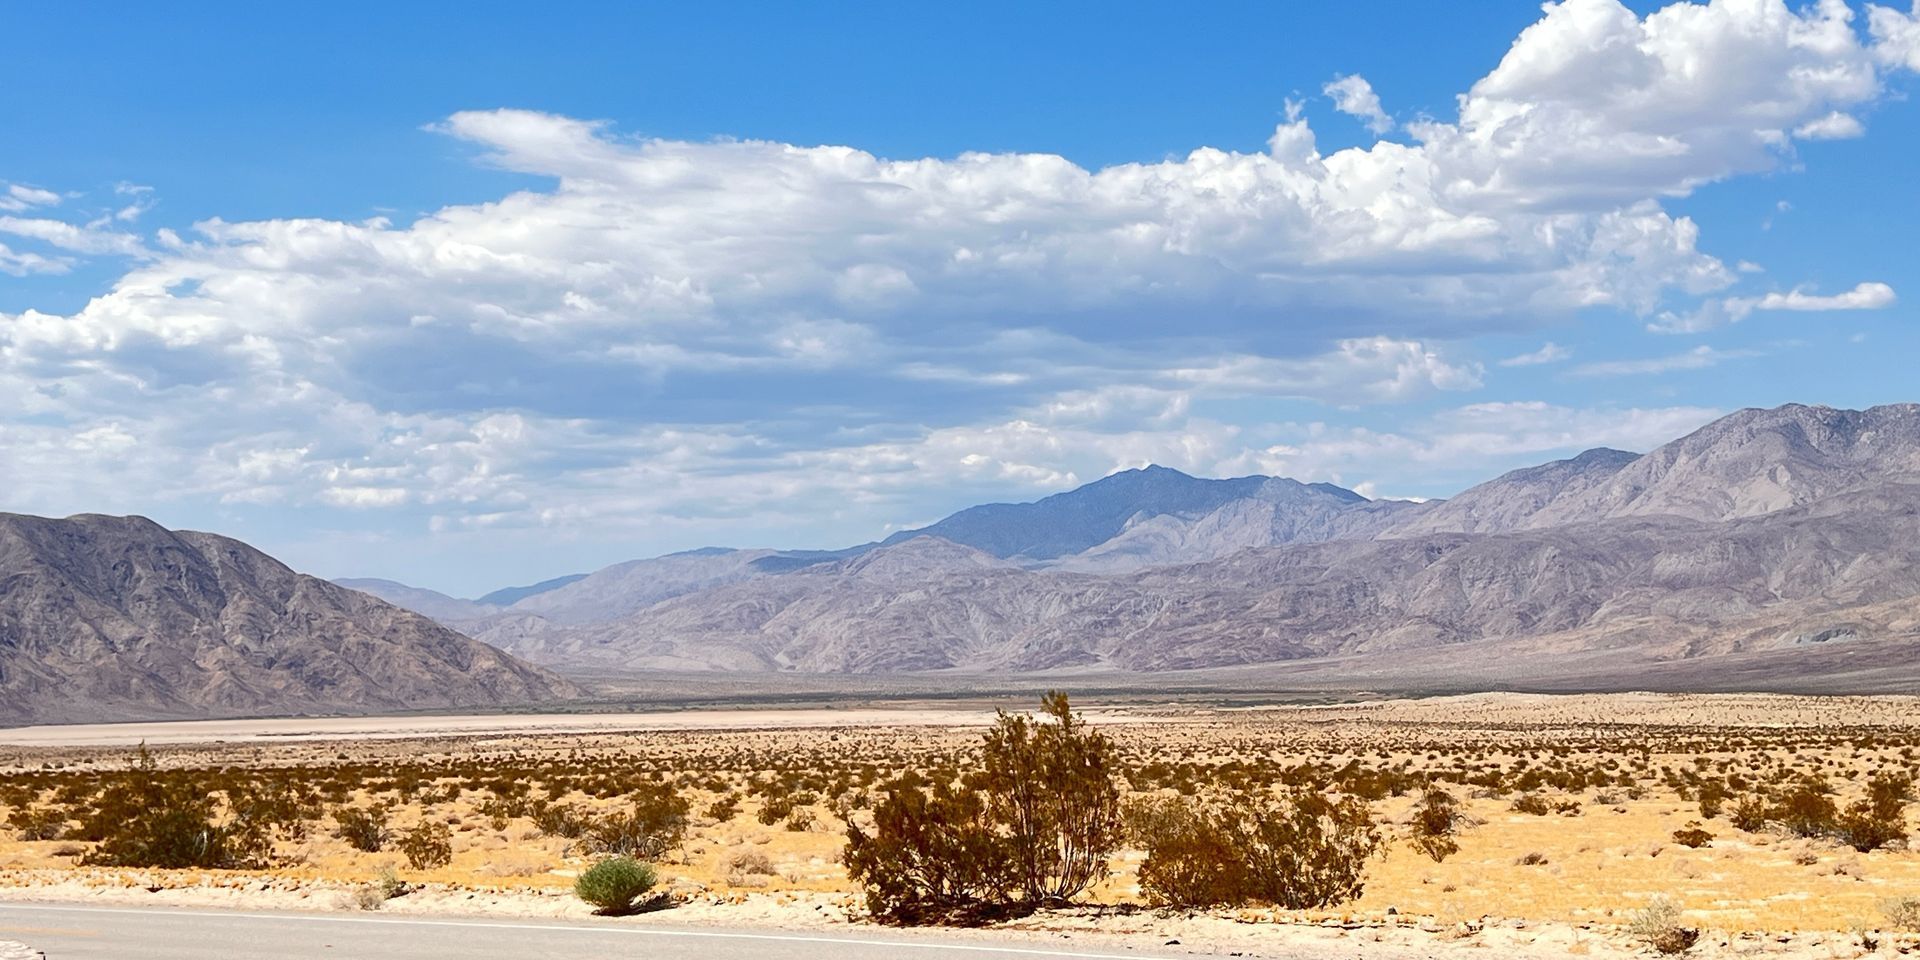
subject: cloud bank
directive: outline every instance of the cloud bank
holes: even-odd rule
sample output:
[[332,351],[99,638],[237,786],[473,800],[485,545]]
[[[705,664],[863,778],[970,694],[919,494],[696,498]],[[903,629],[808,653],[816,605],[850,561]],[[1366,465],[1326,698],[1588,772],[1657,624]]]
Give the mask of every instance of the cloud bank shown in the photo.
[[[1089,170],[1057,155],[968,153],[948,158],[886,159],[850,146],[631,138],[609,123],[525,110],[461,111],[431,126],[499,168],[540,178],[544,185],[405,221],[203,219],[189,232],[137,230],[150,196],[129,186],[115,211],[81,221],[59,217],[61,194],[15,183],[0,198],[0,272],[57,273],[83,258],[117,258],[125,273],[78,311],[0,314],[0,469],[20,478],[17,509],[117,501],[114,490],[227,504],[308,504],[341,511],[418,510],[436,529],[769,522],[820,503],[873,519],[915,485],[993,483],[1047,490],[1150,460],[1212,473],[1252,467],[1347,478],[1463,451],[1637,440],[1702,418],[1700,408],[1633,411],[1642,432],[1620,437],[1617,412],[1514,407],[1540,424],[1497,444],[1335,434],[1277,443],[1273,423],[1197,410],[1296,399],[1339,408],[1404,403],[1480,389],[1487,371],[1466,342],[1599,308],[1654,328],[1706,329],[1753,310],[1867,309],[1893,301],[1892,288],[1872,282],[1835,296],[1737,293],[1740,274],[1703,249],[1699,225],[1661,206],[1708,183],[1792,165],[1797,141],[1861,136],[1891,72],[1920,66],[1914,14],[1874,6],[1863,29],[1839,1],[1796,10],[1777,0],[1676,4],[1641,18],[1612,0],[1566,0],[1521,34],[1495,69],[1458,96],[1457,116],[1401,123],[1402,138],[1324,153],[1299,103],[1258,154],[1199,147],[1180,157]],[[1384,135],[1395,122],[1365,79],[1347,75],[1325,86],[1336,107]],[[1582,368],[1589,375],[1698,368],[1730,356],[1710,347],[1628,369]],[[1551,343],[1500,365],[1550,364],[1569,355]]]

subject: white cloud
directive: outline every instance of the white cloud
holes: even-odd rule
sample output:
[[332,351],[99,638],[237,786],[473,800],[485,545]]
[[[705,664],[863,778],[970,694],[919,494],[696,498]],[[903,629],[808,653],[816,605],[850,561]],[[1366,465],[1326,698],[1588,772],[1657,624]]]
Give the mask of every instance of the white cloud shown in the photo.
[[[614,523],[724,530],[783,514],[895,518],[910,490],[1048,488],[1150,460],[1216,473],[1269,456],[1268,417],[1195,413],[1296,397],[1334,406],[1400,403],[1480,386],[1483,368],[1455,355],[1458,341],[1492,329],[1507,334],[1597,308],[1657,319],[1677,300],[1726,307],[1736,272],[1702,249],[1699,225],[1660,206],[1702,184],[1789,163],[1794,140],[1876,105],[1905,20],[1874,12],[1871,48],[1832,2],[1797,11],[1776,0],[1675,5],[1643,18],[1608,0],[1567,0],[1519,37],[1496,69],[1460,97],[1457,117],[1408,124],[1408,140],[1323,152],[1298,102],[1260,154],[1199,147],[1179,157],[1090,169],[1049,153],[890,159],[846,146],[632,139],[599,122],[520,110],[459,112],[436,127],[540,184],[480,203],[444,207],[412,221],[204,220],[191,231],[136,230],[153,193],[129,185],[96,220],[79,223],[45,202],[0,219],[0,272],[58,272],[87,257],[132,257],[117,281],[76,311],[0,314],[0,475],[19,478],[14,503],[53,511],[166,498],[227,504],[310,504],[431,514],[440,529],[599,529]],[[1472,441],[1381,441],[1362,459],[1321,444],[1300,469],[1363,470],[1385,490],[1409,487],[1392,465],[1496,443],[1486,413],[1425,428]],[[106,470],[108,451],[67,449],[68,437],[113,425],[138,445],[132,466]],[[1361,77],[1327,85],[1337,107],[1378,125],[1390,120]],[[1604,435],[1600,421],[1549,410],[1528,436]],[[1702,367],[1736,355],[1711,351],[1627,364]],[[1566,360],[1551,343],[1504,365]]]
[[80,226],[53,219],[0,216],[0,233],[42,241],[56,248],[81,254],[139,256],[145,254],[145,247],[137,237],[123,232]]
[[1920,0],[1916,0],[1904,14],[1893,8],[1872,4],[1867,6],[1869,31],[1874,40],[1874,50],[1882,62],[1920,72]]
[[1505,358],[1497,362],[1500,366],[1509,367],[1531,366],[1557,363],[1569,359],[1572,355],[1571,351],[1552,342],[1546,342],[1537,350]]
[[1224,388],[1243,393],[1306,397],[1336,403],[1380,402],[1407,399],[1436,390],[1469,390],[1481,386],[1481,371],[1478,365],[1449,362],[1437,351],[1421,343],[1379,337],[1340,341],[1336,350],[1320,356],[1299,359],[1229,356],[1203,367],[1171,368],[1163,374],[1170,380],[1199,387]]
[[1830,140],[1859,138],[1865,134],[1865,127],[1857,118],[1852,115],[1836,111],[1824,117],[1805,123],[1794,129],[1794,135],[1797,139],[1810,140]]
[[58,193],[17,183],[8,185],[5,192],[0,194],[0,211],[11,212],[22,212],[36,206],[49,206],[59,204],[63,199]]
[[1332,99],[1338,111],[1363,120],[1370,131],[1376,134],[1383,134],[1394,128],[1394,122],[1385,112],[1377,95],[1365,78],[1357,74],[1337,77],[1323,86],[1323,93]]
[[1464,484],[1487,479],[1494,471],[1601,446],[1643,452],[1684,435],[1720,416],[1721,411],[1704,407],[1573,407],[1540,401],[1477,403],[1447,410],[1393,432],[1318,422],[1288,425],[1291,439],[1248,453],[1228,464],[1227,473],[1255,472],[1342,483],[1357,489],[1382,475],[1394,477],[1395,488],[1406,489],[1416,482],[1427,486],[1431,495],[1451,496],[1459,487],[1435,486],[1426,478],[1436,471],[1463,471]]
[[1708,301],[1695,310],[1687,313],[1663,313],[1648,325],[1651,331],[1661,333],[1692,333],[1703,332],[1739,322],[1757,311],[1823,312],[1828,311],[1885,309],[1898,301],[1891,285],[1879,282],[1863,282],[1841,294],[1821,296],[1801,290],[1769,293],[1755,297],[1737,297]]
[[1761,355],[1758,351],[1744,349],[1732,350],[1720,350],[1703,345],[1691,350],[1676,354],[1653,358],[1588,363],[1577,367],[1571,372],[1578,376],[1616,376],[1656,374],[1710,368],[1730,360],[1749,358]]
[[0,242],[0,273],[16,276],[25,276],[31,274],[54,274],[65,273],[71,269],[71,262],[65,258],[44,256],[30,251],[16,251]]
[[1883,309],[1894,304],[1897,298],[1891,285],[1878,282],[1861,282],[1850,290],[1840,294],[1827,296],[1814,295],[1801,290],[1796,290],[1784,293],[1774,292],[1747,302],[1753,310],[1822,311]]

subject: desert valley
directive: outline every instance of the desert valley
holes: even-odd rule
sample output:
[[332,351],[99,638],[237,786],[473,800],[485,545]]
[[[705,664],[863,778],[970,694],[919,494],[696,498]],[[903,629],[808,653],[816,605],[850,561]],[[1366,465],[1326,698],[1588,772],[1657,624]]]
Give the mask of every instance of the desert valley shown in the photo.
[[[1908,851],[1920,709],[1913,652],[1920,623],[1920,406],[1851,411],[1795,406],[1735,414],[1640,456],[1606,449],[1504,475],[1443,502],[1373,501],[1339,488],[1264,477],[1206,481],[1159,468],[1124,473],[1035,503],[984,505],[885,541],[830,551],[712,549],[639,561],[468,601],[383,581],[328,582],[299,574],[239,541],[115,517],[0,520],[0,715],[0,902],[328,911],[404,916],[592,919],[574,888],[608,854],[640,856],[657,875],[648,908],[605,924],[693,930],[749,925],[825,931],[865,929],[877,920],[954,924],[967,895],[930,914],[878,907],[875,873],[855,852],[901,796],[981,770],[995,730],[1055,688],[1069,692],[1113,787],[1111,851],[1070,901],[965,920],[966,938],[1170,955],[1559,955],[1852,956],[1920,949],[1920,851]],[[1350,878],[1295,903],[1205,888],[1177,859],[1209,822],[1171,820],[1163,802],[1224,815],[1269,793],[1339,799],[1323,824],[1365,824],[1299,870],[1351,861]],[[210,829],[184,852],[136,824],[158,808]]]
[[1913,225],[1920,220],[1920,0],[1535,0],[1516,4],[1085,0],[965,3],[152,3],[0,2],[0,329],[0,960],[1029,960],[1920,959],[1920,319]]

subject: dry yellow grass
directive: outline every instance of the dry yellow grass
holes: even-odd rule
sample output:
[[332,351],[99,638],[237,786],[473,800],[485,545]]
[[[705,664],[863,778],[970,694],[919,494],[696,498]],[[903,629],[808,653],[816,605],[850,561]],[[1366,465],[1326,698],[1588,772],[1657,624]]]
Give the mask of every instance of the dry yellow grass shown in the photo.
[[[1920,854],[1894,848],[1861,854],[1832,843],[1737,830],[1723,818],[1706,818],[1671,786],[1674,771],[1701,770],[1760,778],[1819,773],[1850,798],[1873,770],[1912,770],[1920,739],[1920,708],[1904,698],[1681,697],[1643,695],[1542,697],[1487,696],[1329,706],[1231,709],[1183,706],[1108,716],[1105,727],[1130,764],[1207,771],[1345,767],[1447,781],[1473,822],[1459,835],[1460,852],[1437,864],[1397,839],[1371,868],[1365,894],[1357,902],[1318,916],[1429,917],[1446,924],[1489,916],[1577,924],[1620,924],[1658,895],[1674,899],[1691,922],[1719,931],[1845,931],[1882,925],[1881,903],[1920,894]],[[662,878],[682,894],[722,902],[751,894],[850,895],[838,858],[846,826],[829,795],[805,805],[813,824],[797,830],[755,818],[766,799],[752,789],[782,771],[794,776],[871,766],[880,773],[964,763],[979,733],[947,716],[930,726],[905,712],[858,726],[577,733],[505,732],[413,739],[174,746],[157,752],[163,767],[268,769],[448,763],[466,768],[640,765],[701,784],[685,789],[695,815],[686,843],[660,865]],[[563,891],[587,860],[577,842],[545,835],[524,816],[498,825],[479,810],[485,796],[470,790],[452,801],[399,803],[392,824],[402,829],[430,817],[452,826],[454,858],[444,869],[412,871],[397,852],[358,853],[318,822],[304,840],[283,844],[273,882],[362,883],[390,864],[406,879],[477,889]],[[76,875],[111,884],[116,872],[77,868],[74,841],[22,841],[0,830],[0,885]],[[124,748],[0,747],[0,777],[45,770],[76,774],[125,765]],[[1568,791],[1542,786],[1543,797],[1580,804],[1576,815],[1515,813],[1512,784],[1529,769],[1606,771],[1625,782]],[[1106,902],[1137,901],[1137,852],[1127,851],[1094,898]],[[1373,806],[1390,833],[1403,835],[1412,797],[1388,795]],[[1701,850],[1679,846],[1670,836],[1693,820],[1716,836]],[[142,882],[191,885],[206,875],[141,872]],[[722,822],[703,815],[722,795],[736,798],[739,811]],[[602,809],[619,804],[577,792],[558,799]],[[740,870],[743,855],[758,853],[771,869]],[[1145,788],[1173,789],[1172,774]]]

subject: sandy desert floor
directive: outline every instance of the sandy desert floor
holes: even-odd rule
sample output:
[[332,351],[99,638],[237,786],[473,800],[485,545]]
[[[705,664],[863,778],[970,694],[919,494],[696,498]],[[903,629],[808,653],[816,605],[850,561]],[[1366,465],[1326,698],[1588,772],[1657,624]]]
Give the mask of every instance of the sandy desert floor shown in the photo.
[[[1920,896],[1920,854],[1897,844],[1868,853],[1772,827],[1739,830],[1724,809],[1705,816],[1696,794],[1706,780],[1756,792],[1812,775],[1831,785],[1841,806],[1860,794],[1870,773],[1919,773],[1920,700],[1900,698],[1621,694],[1558,696],[1486,695],[1315,706],[1079,704],[1121,748],[1133,793],[1176,793],[1223,778],[1324,783],[1366,793],[1392,842],[1370,866],[1364,895],[1339,909],[1299,912],[1256,909],[1177,913],[1141,907],[1137,851],[1123,851],[1084,909],[1038,914],[983,934],[1156,946],[1175,940],[1199,953],[1290,954],[1321,949],[1385,958],[1476,950],[1482,955],[1625,955],[1645,952],[1622,927],[1658,896],[1672,899],[1704,934],[1694,955],[1845,957],[1920,950],[1920,931],[1900,930],[1890,905]],[[691,711],[664,716],[443,718],[298,724],[290,721],[0,731],[0,823],[20,806],[51,807],[132,763],[127,737],[146,736],[159,767],[313,784],[331,807],[385,805],[396,833],[428,818],[452,825],[453,862],[417,870],[392,846],[370,854],[351,848],[324,818],[279,845],[271,871],[147,871],[80,866],[90,844],[76,839],[27,840],[0,828],[0,898],[307,909],[353,909],[357,891],[388,869],[414,888],[380,910],[534,916],[586,915],[568,889],[587,859],[578,842],[550,832],[501,798],[541,796],[588,811],[617,808],[620,776],[674,783],[695,811],[687,841],[659,864],[675,906],[630,922],[815,927],[862,922],[860,900],[837,859],[859,797],[901,770],[964,767],[992,710],[948,704],[811,711]],[[1414,798],[1406,782],[1441,782],[1469,814],[1456,854],[1436,863],[1405,840]],[[1713,840],[1699,849],[1677,844],[1673,833],[1696,822]]]

